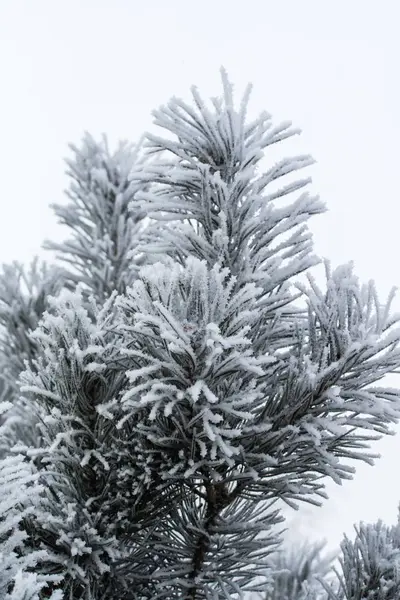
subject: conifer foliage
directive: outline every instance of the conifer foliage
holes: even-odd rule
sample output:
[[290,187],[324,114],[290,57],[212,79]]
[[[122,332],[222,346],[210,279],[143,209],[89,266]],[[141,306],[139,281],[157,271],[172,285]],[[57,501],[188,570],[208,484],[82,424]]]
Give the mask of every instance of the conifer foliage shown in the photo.
[[339,583],[339,590],[337,594],[330,594],[334,599],[345,600],[368,598],[379,600],[394,600],[400,597],[400,523],[390,527],[379,521],[373,525],[361,523],[355,529],[356,534],[354,541],[345,536],[341,546],[341,555],[339,560],[340,568],[336,571]]
[[271,563],[272,578],[268,586],[268,591],[262,596],[264,600],[310,600],[314,598],[326,597],[323,586],[320,581],[321,578],[327,578],[332,570],[332,561],[334,557],[324,552],[324,543],[311,544],[307,542],[290,546],[283,544],[272,558]]
[[134,276],[135,258],[132,252],[138,240],[142,216],[131,204],[137,190],[135,184],[130,181],[129,176],[134,165],[141,162],[140,144],[134,146],[122,141],[114,153],[110,152],[108,141],[105,135],[99,143],[88,132],[84,137],[80,148],[74,145],[70,146],[75,158],[66,160],[70,185],[66,193],[70,201],[67,205],[52,204],[53,208],[60,224],[65,225],[71,230],[71,237],[62,243],[49,241],[44,246],[56,252],[58,257],[68,268],[67,280],[70,284],[84,283],[88,289],[100,302],[105,301],[113,291],[123,292]]
[[39,433],[36,426],[38,418],[37,407],[21,399],[18,382],[20,375],[28,363],[32,367],[37,356],[37,343],[30,335],[37,327],[42,316],[48,305],[48,298],[57,293],[61,289],[64,279],[61,269],[52,267],[34,258],[28,269],[16,262],[10,265],[4,265],[0,277],[0,390],[2,405],[0,413],[0,424],[7,413],[7,424],[1,429],[0,448],[1,453],[7,452],[17,440],[25,446],[40,446],[41,442]]
[[[7,594],[14,594],[21,582],[36,577],[30,598],[101,599],[239,599],[274,585],[274,558],[281,542],[276,526],[283,520],[276,503],[321,502],[326,476],[339,483],[353,474],[349,460],[373,461],[369,443],[389,431],[400,415],[400,392],[377,383],[400,366],[398,317],[390,313],[392,294],[383,306],[378,300],[373,284],[360,285],[350,264],[334,269],[325,264],[326,282],[321,289],[309,271],[317,263],[307,221],[325,210],[321,201],[307,192],[308,176],[295,181],[292,174],[314,162],[308,155],[286,159],[261,171],[270,147],[299,132],[288,123],[274,126],[268,113],[247,122],[249,88],[237,109],[231,85],[223,71],[223,96],[207,105],[193,88],[193,106],[175,98],[155,113],[155,122],[168,136],[147,136],[144,146],[145,158],[123,145],[112,155],[104,141],[98,144],[88,135],[70,164],[70,205],[55,207],[59,219],[73,231],[69,242],[50,245],[69,266],[39,312],[42,319],[33,334],[17,323],[35,349],[18,381],[24,403],[37,409],[41,449],[26,446],[23,462],[37,479],[37,490],[30,500],[36,516],[24,515],[24,503],[13,496],[0,518],[0,545],[19,545],[13,566],[1,568],[9,574]],[[345,581],[340,590],[349,589],[351,562],[363,554],[358,547],[344,544]],[[4,470],[22,442],[18,439],[0,465]],[[289,600],[304,600],[293,587]],[[8,514],[17,515],[14,526],[8,526]],[[363,597],[351,590],[345,599]],[[337,593],[326,585],[324,595]]]

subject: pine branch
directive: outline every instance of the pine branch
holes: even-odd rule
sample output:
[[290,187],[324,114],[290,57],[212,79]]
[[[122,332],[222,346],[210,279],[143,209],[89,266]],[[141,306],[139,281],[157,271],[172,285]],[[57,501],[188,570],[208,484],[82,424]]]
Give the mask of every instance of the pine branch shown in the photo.
[[67,205],[52,205],[60,223],[70,229],[71,237],[62,243],[46,241],[45,248],[55,251],[60,261],[67,265],[65,278],[73,288],[79,283],[84,284],[89,294],[94,294],[97,301],[103,302],[115,291],[122,292],[135,278],[137,269],[143,261],[143,257],[136,250],[143,226],[142,220],[144,215],[135,205],[134,199],[141,186],[137,186],[130,181],[129,174],[134,165],[141,166],[140,145],[134,146],[121,142],[114,153],[110,152],[106,136],[98,143],[87,133],[84,137],[80,148],[70,145],[75,157],[67,161],[70,186],[66,193],[70,201]]

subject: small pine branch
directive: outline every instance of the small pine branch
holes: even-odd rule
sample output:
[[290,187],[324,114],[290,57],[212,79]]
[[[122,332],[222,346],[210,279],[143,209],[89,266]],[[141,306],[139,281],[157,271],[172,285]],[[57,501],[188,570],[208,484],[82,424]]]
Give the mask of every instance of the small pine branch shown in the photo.
[[110,469],[117,467],[113,461],[112,426],[104,427],[95,406],[118,389],[119,379],[112,374],[104,373],[91,367],[95,359],[100,360],[105,349],[103,339],[86,311],[81,290],[75,293],[64,290],[57,298],[49,299],[51,310],[47,312],[33,337],[40,350],[33,368],[29,367],[21,376],[21,390],[25,399],[39,407],[42,417],[39,425],[43,440],[42,449],[34,454],[41,464],[41,481],[45,488],[45,496],[41,504],[43,519],[37,522],[29,533],[32,541],[47,549],[50,558],[41,567],[62,577],[62,588],[66,597],[79,598],[90,592],[95,598],[101,589],[108,590],[110,563],[119,555],[113,530],[118,524],[110,520],[111,511],[110,498],[113,475]]

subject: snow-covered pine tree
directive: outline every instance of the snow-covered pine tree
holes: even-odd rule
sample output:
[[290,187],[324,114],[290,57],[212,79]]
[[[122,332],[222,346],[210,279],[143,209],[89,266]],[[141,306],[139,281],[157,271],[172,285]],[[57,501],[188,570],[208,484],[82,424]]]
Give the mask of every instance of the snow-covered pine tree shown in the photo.
[[[153,220],[177,222],[160,232],[159,255],[172,257],[176,266],[159,264],[142,270],[140,279],[117,300],[124,342],[118,352],[130,383],[125,393],[98,409],[133,428],[132,449],[140,459],[150,486],[155,475],[181,489],[181,503],[171,505],[171,513],[147,548],[163,566],[154,571],[142,598],[232,598],[257,588],[253,579],[264,570],[268,556],[279,540],[270,530],[280,517],[272,505],[278,498],[292,504],[299,500],[317,501],[324,493],[324,476],[339,481],[352,475],[349,459],[372,460],[367,447],[379,434],[386,434],[399,416],[399,391],[373,385],[400,364],[398,319],[389,315],[390,300],[384,307],[378,302],[373,285],[360,286],[349,265],[332,272],[327,264],[327,290],[321,291],[309,275],[309,286],[299,288],[308,307],[301,312],[299,299],[289,291],[293,277],[308,270],[315,262],[306,221],[323,210],[321,203],[304,192],[293,201],[291,195],[305,187],[307,179],[277,187],[281,177],[312,163],[310,157],[284,160],[261,175],[257,170],[263,150],[295,133],[288,123],[273,128],[268,114],[246,125],[247,94],[238,111],[234,107],[231,87],[224,74],[224,96],[208,108],[194,89],[194,109],[176,98],[156,113],[156,122],[173,134],[168,138],[148,137],[151,152],[164,154],[159,161],[133,175],[134,180],[150,186],[150,191],[141,195],[141,206]],[[135,585],[127,564],[125,579]],[[151,252],[157,252],[157,242],[150,243]]]
[[[126,190],[149,188],[138,203],[138,193],[131,209],[157,221],[136,251],[144,256],[159,254],[161,263],[144,267],[132,286],[118,285],[117,269],[101,270],[89,242],[99,239],[97,219],[107,222],[108,211],[86,211],[88,231],[81,226],[80,207],[95,196],[90,192],[70,207],[70,221],[85,241],[66,245],[77,270],[71,281],[82,280],[84,288],[60,294],[33,337],[40,347],[36,362],[22,375],[23,395],[47,412],[42,424],[43,446],[40,479],[43,489],[36,504],[38,519],[28,521],[26,548],[46,550],[46,558],[36,564],[37,574],[62,577],[40,594],[63,590],[65,598],[92,600],[243,598],[246,591],[266,589],[260,578],[281,540],[272,527],[281,520],[276,500],[318,502],[324,495],[324,477],[339,481],[352,475],[349,459],[372,460],[368,448],[377,435],[385,434],[400,415],[399,391],[373,385],[388,372],[400,366],[399,334],[389,303],[380,306],[372,285],[360,286],[350,266],[331,271],[328,265],[326,290],[320,290],[310,275],[308,285],[292,292],[293,279],[315,264],[307,220],[324,209],[320,202],[306,193],[291,197],[308,183],[308,178],[278,187],[282,177],[312,163],[309,157],[284,160],[261,175],[258,168],[265,149],[297,132],[288,123],[274,128],[268,114],[246,124],[247,94],[238,110],[234,106],[231,87],[224,74],[224,94],[209,110],[194,89],[195,108],[175,99],[155,114],[157,123],[172,132],[172,139],[148,138],[148,143],[157,160],[134,171]],[[99,304],[111,293],[102,309],[87,306],[88,289]]]
[[121,142],[114,152],[110,151],[106,135],[98,143],[90,134],[86,133],[80,147],[73,145],[69,146],[74,154],[73,159],[66,159],[70,184],[66,193],[70,201],[67,205],[59,204],[52,205],[60,224],[67,226],[71,233],[71,237],[62,243],[47,240],[45,247],[56,252],[58,257],[68,268],[68,279],[70,284],[75,285],[79,282],[85,284],[86,288],[99,302],[107,299],[113,291],[123,292],[135,277],[135,269],[141,261],[141,257],[134,251],[143,225],[142,220],[143,214],[132,206],[132,202],[139,187],[128,180],[133,167],[141,163],[141,146]]

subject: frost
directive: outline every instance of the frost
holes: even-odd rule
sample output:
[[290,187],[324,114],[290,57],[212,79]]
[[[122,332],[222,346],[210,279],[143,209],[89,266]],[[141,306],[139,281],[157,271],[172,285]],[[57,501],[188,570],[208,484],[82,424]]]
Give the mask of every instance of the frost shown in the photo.
[[[147,136],[143,150],[122,144],[111,154],[105,137],[99,144],[87,134],[69,162],[69,204],[55,208],[59,221],[69,227],[70,237],[62,244],[50,244],[66,268],[56,276],[6,268],[0,281],[0,366],[2,370],[0,445],[0,597],[15,600],[51,598],[122,598],[131,592],[139,598],[243,598],[248,591],[273,599],[316,600],[319,591],[311,572],[320,557],[317,551],[291,557],[290,569],[271,558],[279,549],[282,515],[276,500],[296,509],[300,500],[319,505],[327,477],[339,484],[352,477],[354,460],[374,461],[370,446],[377,437],[389,433],[400,416],[400,390],[385,387],[385,375],[400,370],[399,317],[390,313],[393,292],[382,306],[372,283],[361,286],[350,263],[335,269],[325,262],[326,282],[319,288],[309,270],[317,262],[307,221],[324,210],[323,204],[305,190],[310,178],[293,181],[292,175],[313,163],[309,156],[288,157],[260,172],[263,150],[299,132],[288,123],[275,125],[267,112],[252,122],[247,122],[248,89],[237,107],[230,81],[222,72],[223,95],[207,104],[193,88],[193,106],[175,98],[155,113],[156,123],[168,136]],[[326,590],[330,599],[371,595],[388,600],[398,582],[398,531],[377,527],[359,530],[356,542],[343,545],[343,576],[337,591]],[[267,580],[275,584],[269,597]]]
[[70,186],[67,192],[69,203],[65,205],[53,205],[58,221],[70,227],[71,237],[62,243],[46,242],[46,247],[52,249],[65,264],[64,278],[76,285],[79,281],[91,292],[99,303],[107,299],[114,290],[120,291],[134,279],[136,270],[131,255],[137,244],[142,225],[142,215],[138,212],[131,211],[130,206],[139,188],[129,180],[129,175],[135,164],[140,165],[142,161],[140,145],[135,147],[123,142],[111,154],[106,137],[98,142],[89,134],[85,134],[80,147],[72,146],[73,158],[67,161]]

